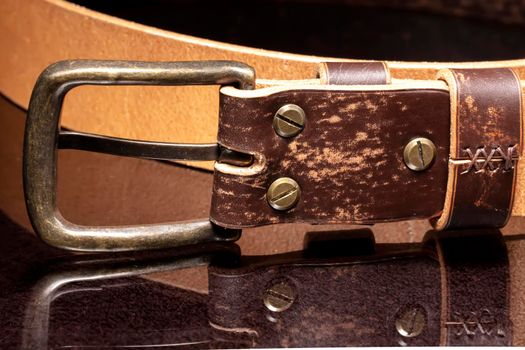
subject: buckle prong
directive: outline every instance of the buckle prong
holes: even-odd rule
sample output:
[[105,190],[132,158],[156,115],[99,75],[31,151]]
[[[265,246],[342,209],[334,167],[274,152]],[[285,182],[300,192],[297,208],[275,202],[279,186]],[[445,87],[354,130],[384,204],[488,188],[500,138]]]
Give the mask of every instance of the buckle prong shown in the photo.
[[36,233],[46,242],[57,247],[81,251],[121,251],[155,249],[218,241],[231,241],[240,238],[240,230],[230,230],[218,227],[207,220],[132,226],[91,227],[77,225],[66,220],[60,214],[56,205],[56,174],[57,148],[69,148],[142,158],[180,160],[216,160],[220,158],[220,147],[216,144],[185,144],[139,141],[67,131],[60,132],[60,116],[64,97],[72,88],[82,85],[198,85],[233,84],[242,89],[253,89],[255,85],[255,72],[251,67],[242,63],[229,61],[159,62],[76,60],[58,62],[48,67],[38,78],[31,97],[26,122],[23,168],[24,178],[24,191],[28,213]]
[[220,152],[218,144],[214,143],[206,144],[191,144],[143,141],[112,137],[86,133],[67,131],[60,131],[58,149],[72,149],[130,157],[160,160],[175,160],[212,161],[218,159]]

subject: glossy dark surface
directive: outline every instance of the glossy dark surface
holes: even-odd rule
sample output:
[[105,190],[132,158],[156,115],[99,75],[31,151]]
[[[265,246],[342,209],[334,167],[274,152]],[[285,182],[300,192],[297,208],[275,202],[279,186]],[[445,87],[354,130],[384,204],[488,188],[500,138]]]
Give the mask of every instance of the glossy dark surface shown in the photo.
[[[201,245],[176,250],[129,254],[76,255],[49,247],[2,214],[0,218],[0,291],[1,328],[0,347],[7,349],[162,347],[234,348],[259,347],[439,345],[441,328],[441,297],[440,266],[433,244],[375,244],[370,230],[359,230],[308,234],[304,251],[264,256],[242,256],[236,244]],[[501,237],[496,231],[485,236],[448,241],[452,254],[463,257],[466,245],[476,252],[473,260],[459,259],[459,271],[475,271],[474,266],[500,274],[505,265],[498,252],[502,252]],[[264,292],[277,281],[289,283],[295,294],[291,308],[282,312],[269,311],[263,302]],[[414,321],[410,313],[415,308],[421,312],[423,332],[408,338],[398,328],[399,319],[409,311],[409,327]],[[510,335],[501,322],[490,314],[478,326],[494,335],[497,331],[506,336]],[[480,344],[503,337],[488,337],[473,327],[474,341]],[[459,299],[465,309],[485,298],[477,296],[477,300]],[[506,302],[490,313],[506,315]],[[203,265],[208,265],[205,284],[199,283]],[[450,328],[459,338],[462,342],[462,328]]]
[[114,347],[144,345],[192,345],[209,343],[208,324],[206,316],[207,298],[205,294],[144,279],[134,276],[161,271],[175,271],[181,268],[190,268],[207,263],[225,253],[237,255],[237,246],[212,245],[188,248],[183,251],[156,252],[148,255],[74,255],[45,245],[32,234],[15,224],[2,214],[0,218],[0,236],[4,242],[1,249],[0,287],[2,291],[0,301],[2,335],[0,342],[2,348],[13,348],[36,349],[72,347]]

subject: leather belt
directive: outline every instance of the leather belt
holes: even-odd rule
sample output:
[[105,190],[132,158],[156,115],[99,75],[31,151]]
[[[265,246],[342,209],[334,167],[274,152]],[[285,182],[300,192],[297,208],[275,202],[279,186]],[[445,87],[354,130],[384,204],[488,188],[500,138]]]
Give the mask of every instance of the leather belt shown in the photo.
[[[0,82],[1,91],[23,106],[27,103],[28,89],[20,88],[33,82],[44,66],[58,59],[96,56],[94,47],[86,49],[59,39],[64,24],[69,31],[82,30],[86,43],[91,43],[90,34],[107,43],[107,50],[99,54],[104,58],[164,60],[163,51],[128,51],[144,44],[158,44],[171,53],[170,60],[225,58],[242,62],[194,64],[80,61],[58,64],[46,70],[37,83],[29,109],[25,148],[25,184],[29,212],[36,230],[55,245],[82,250],[113,250],[140,249],[208,240],[236,238],[238,234],[204,222],[180,226],[166,225],[125,229],[98,229],[70,226],[55,213],[54,184],[55,173],[54,154],[57,143],[65,148],[94,149],[109,143],[114,150],[119,145],[137,148],[137,152],[122,151],[122,155],[189,160],[216,158],[211,220],[220,227],[234,229],[285,222],[332,223],[371,223],[418,218],[437,219],[437,227],[503,226],[510,215],[523,216],[521,166],[523,80],[525,76],[525,60],[469,63],[346,62],[341,60],[274,53],[209,42],[126,23],[65,2],[32,0],[27,2],[28,14],[24,19],[35,38],[27,52],[42,53],[41,58],[31,57],[30,72],[20,85],[8,84],[15,78],[6,74]],[[218,144],[191,154],[182,150],[191,146],[130,141],[66,133],[59,139],[57,129],[62,99],[72,86],[95,81],[123,84],[144,83],[178,85],[180,77],[188,72],[192,79],[182,78],[183,83],[241,83],[238,87],[251,88],[255,81],[250,65],[259,77],[255,91],[224,87],[220,90],[218,122],[216,118],[217,88],[184,89],[174,94],[165,90],[141,91],[134,98],[142,104],[152,102],[158,122],[144,119],[134,125],[106,123],[91,117],[98,105],[96,90],[90,90],[83,103],[73,99],[64,111],[63,127],[113,136],[183,142],[211,140],[218,125]],[[36,29],[44,19],[31,12],[37,10],[63,20],[44,31]],[[20,21],[14,26],[6,15],[4,26],[14,33],[13,39],[25,35]],[[103,39],[85,28],[111,27],[111,35]],[[17,3],[7,0],[2,6],[5,13],[16,13]],[[60,41],[63,52],[49,52],[50,38]],[[113,100],[134,90],[105,91]],[[160,149],[180,149],[177,155],[159,156]],[[119,35],[134,37],[129,46],[119,43]],[[25,50],[23,41],[17,41],[13,49],[21,54]],[[191,132],[179,126],[191,117]],[[2,56],[2,61],[24,56],[11,53]],[[151,124],[174,126],[160,131]],[[22,62],[10,62],[2,66],[17,67]],[[155,232],[145,239],[144,231]],[[212,70],[222,64],[220,72]],[[107,113],[119,112],[110,108]]]

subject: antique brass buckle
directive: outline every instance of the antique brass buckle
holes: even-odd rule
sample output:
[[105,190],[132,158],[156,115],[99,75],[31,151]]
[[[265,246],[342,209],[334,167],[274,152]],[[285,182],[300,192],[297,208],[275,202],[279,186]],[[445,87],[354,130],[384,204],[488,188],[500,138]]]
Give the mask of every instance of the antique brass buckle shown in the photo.
[[[102,227],[81,226],[67,221],[61,215],[56,206],[56,174],[57,148],[70,148],[144,158],[180,160],[217,160],[222,150],[217,144],[183,144],[135,141],[81,133],[60,131],[60,117],[63,100],[68,91],[80,85],[216,85],[236,84],[239,89],[253,89],[255,84],[255,73],[252,67],[238,62],[226,61],[155,62],[77,60],[58,62],[48,67],[41,75],[37,81],[32,94],[27,117],[24,144],[23,172],[25,199],[29,216],[36,233],[47,243],[57,247],[81,251],[122,251],[154,249],[217,241],[231,241],[240,238],[241,230],[230,230],[218,227],[207,220],[134,226]],[[225,158],[231,157],[225,152]],[[241,158],[240,162],[249,161]]]

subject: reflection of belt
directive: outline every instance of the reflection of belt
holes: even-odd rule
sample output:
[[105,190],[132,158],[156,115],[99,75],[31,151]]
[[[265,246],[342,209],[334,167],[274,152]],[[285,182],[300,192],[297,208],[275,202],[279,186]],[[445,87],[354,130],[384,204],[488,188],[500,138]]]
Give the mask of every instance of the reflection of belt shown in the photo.
[[[14,237],[10,245],[28,247],[39,254],[28,256],[19,250],[2,247],[3,256],[17,265],[15,270],[8,264],[0,269],[11,278],[3,280],[2,288],[9,291],[12,283],[24,281],[16,293],[8,294],[2,301],[16,305],[25,310],[23,326],[18,324],[13,312],[0,320],[15,330],[22,330],[22,348],[35,349],[64,346],[75,342],[77,346],[125,345],[208,342],[227,342],[213,348],[299,346],[472,345],[522,345],[523,341],[520,314],[523,273],[516,258],[525,241],[517,239],[505,241],[497,231],[470,230],[467,234],[430,237],[426,244],[374,244],[370,229],[307,235],[304,250],[285,254],[262,256],[240,256],[236,244],[208,245],[145,254],[105,255],[70,255],[44,245],[0,215],[2,237]],[[177,269],[193,267],[209,263],[206,287],[195,294],[199,271],[194,269],[190,279],[177,274]],[[128,278],[152,272],[169,274],[171,283],[161,284]],[[34,286],[22,277],[37,263],[41,267],[33,274]],[[119,331],[119,338],[106,332],[116,327]],[[8,334],[2,344],[18,338]],[[54,332],[55,327],[78,330]]]
[[[519,81],[525,76],[525,62],[520,60],[489,63],[444,64],[387,62],[383,63],[327,63],[318,68],[318,62],[337,60],[283,54],[236,47],[158,31],[119,21],[58,1],[26,1],[27,14],[15,25],[4,15],[5,26],[16,39],[32,35],[29,45],[21,39],[12,43],[13,51],[4,53],[5,66],[29,68],[32,72],[15,78],[13,67],[6,72],[0,86],[3,92],[22,105],[26,105],[30,85],[44,65],[59,59],[85,57],[161,60],[230,59],[244,62],[254,67],[260,79],[256,90],[221,89],[217,124],[215,90],[185,88],[180,91],[127,89],[102,92],[88,90],[84,101],[93,99],[89,107],[75,99],[64,113],[64,126],[98,133],[177,142],[211,141],[218,124],[218,144],[227,150],[222,162],[216,163],[211,216],[211,221],[221,226],[234,229],[284,222],[335,223],[372,223],[414,218],[436,218],[436,227],[503,226],[510,214],[523,215],[518,157],[521,153],[521,119],[522,89]],[[202,66],[193,74],[175,65],[83,62],[57,65],[39,80],[30,111],[26,148],[26,191],[30,213],[37,230],[58,245],[76,249],[125,249],[194,242],[203,238],[214,239],[218,237],[207,222],[181,226],[164,225],[137,229],[94,230],[71,226],[54,215],[54,147],[57,137],[53,112],[69,86],[98,80],[130,84],[230,83],[240,79],[248,89],[254,78],[249,67],[226,63],[227,71],[210,73],[210,64]],[[133,124],[104,121],[103,126],[93,118],[105,93],[115,99],[123,92],[140,104],[151,105],[152,117]],[[114,139],[90,139],[71,133],[60,141],[63,147],[106,150],[109,143],[112,152],[159,158],[159,148],[168,149],[169,158],[196,159],[186,153],[170,153],[171,145],[133,144],[135,151],[115,151],[120,143]],[[84,46],[64,39],[64,24],[69,32],[82,31]],[[521,9],[511,2],[506,19],[518,20]],[[5,1],[3,13],[12,13],[19,4],[13,1]],[[204,149],[206,159],[216,158],[219,146]],[[116,107],[108,106],[108,113],[120,114]],[[48,13],[59,21],[49,21],[42,13]],[[197,81],[205,72],[210,74],[206,81]],[[185,120],[192,120],[191,127],[182,126]],[[47,50],[51,43],[61,50]],[[154,233],[145,241],[144,231]],[[107,234],[107,241],[100,241],[100,234]]]

